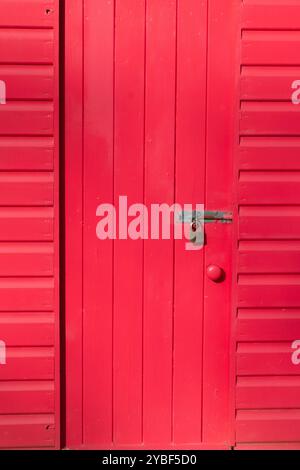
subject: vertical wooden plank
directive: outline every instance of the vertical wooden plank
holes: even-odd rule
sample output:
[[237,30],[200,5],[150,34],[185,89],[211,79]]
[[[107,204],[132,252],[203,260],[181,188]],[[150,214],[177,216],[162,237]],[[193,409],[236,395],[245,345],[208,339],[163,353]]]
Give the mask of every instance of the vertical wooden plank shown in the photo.
[[[145,199],[148,207],[151,203],[163,203],[172,204],[174,200],[175,93],[176,17],[176,0],[161,1],[157,0],[147,0],[146,65],[146,105],[145,180]],[[150,240],[145,243],[144,264],[144,426],[144,439],[147,444],[156,443],[162,444],[171,442],[172,434],[172,366],[173,328],[173,240]]]
[[[206,210],[232,211],[232,160],[234,135],[235,77],[235,60],[237,32],[237,7],[240,0],[234,0],[230,4],[225,0],[215,0],[209,2],[208,43],[208,79],[207,146],[207,161]],[[218,443],[230,445],[230,432],[231,418],[229,389],[231,356],[230,351],[231,300],[232,271],[231,266],[232,238],[232,224],[213,223],[206,226],[207,243],[205,250],[205,267],[214,264],[219,266],[224,270],[225,276],[224,282],[216,283],[212,281],[205,274],[204,311],[203,388],[203,442]]]
[[[198,205],[204,203],[205,181],[206,98],[207,15],[207,3],[196,0],[178,0],[177,87],[176,182],[176,203]],[[203,251],[186,251],[185,241],[175,241],[174,352],[174,382],[173,391],[174,439],[175,443],[201,443],[202,407],[202,337],[203,307]]]
[[[128,206],[143,202],[144,126],[144,48],[145,26],[145,0],[116,0],[115,35],[115,147],[114,170],[114,199],[117,207],[119,196],[127,196]],[[114,293],[113,374],[113,396],[114,444],[140,444],[142,440],[142,323],[143,301],[143,240],[121,240],[115,240],[114,258]]]
[[114,154],[113,141],[114,127],[113,123],[114,79],[114,2],[107,0],[85,0],[84,5],[84,168],[83,172],[84,186],[84,233],[83,290],[84,309],[83,322],[83,398],[84,442],[92,447],[100,443],[104,446],[109,446],[112,441],[112,312],[113,286],[113,242],[109,240],[101,241],[96,238],[96,209],[99,203],[113,203],[113,158]]
[[65,7],[65,215],[65,310],[66,350],[65,354],[66,366],[66,446],[70,448],[79,447],[82,443],[82,123],[82,49],[83,45],[82,28],[82,0],[65,0]]

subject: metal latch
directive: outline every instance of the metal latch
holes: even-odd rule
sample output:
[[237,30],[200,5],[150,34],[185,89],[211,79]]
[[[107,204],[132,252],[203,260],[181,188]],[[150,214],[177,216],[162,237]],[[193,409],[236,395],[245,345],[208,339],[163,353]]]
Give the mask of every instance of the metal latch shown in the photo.
[[190,240],[197,245],[204,245],[205,237],[203,226],[203,224],[210,223],[232,223],[232,213],[228,212],[220,211],[182,211],[179,215],[179,222],[186,224],[190,224]]

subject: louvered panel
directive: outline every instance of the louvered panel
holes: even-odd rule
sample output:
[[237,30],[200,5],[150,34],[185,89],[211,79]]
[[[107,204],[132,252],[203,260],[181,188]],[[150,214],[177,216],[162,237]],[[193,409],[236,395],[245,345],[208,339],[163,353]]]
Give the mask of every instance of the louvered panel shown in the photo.
[[300,448],[300,369],[292,360],[294,350],[292,346],[300,331],[300,190],[300,121],[299,117],[300,107],[292,103],[293,83],[300,78],[300,3],[292,0],[242,0],[240,4],[240,53],[239,137],[237,159],[238,247],[236,273],[236,316],[235,323],[237,360],[236,419],[236,434],[237,448]]
[[49,100],[53,99],[54,91],[54,70],[52,66],[28,65],[27,66],[21,65],[0,65],[0,78],[6,83],[7,93],[6,100]]
[[54,155],[54,139],[51,137],[0,137],[0,170],[5,171],[32,171],[51,170],[53,169]]
[[238,442],[272,442],[276,441],[283,442],[294,442],[299,440],[300,430],[300,409],[283,410],[279,409],[277,410],[242,410],[237,412],[237,438]]
[[6,363],[0,365],[0,448],[59,447],[59,300],[58,283],[59,261],[59,225],[58,221],[59,145],[59,43],[59,0],[0,0],[0,80],[5,83],[6,101],[0,105],[0,340],[6,347]]
[[300,160],[299,156],[300,152],[300,137],[280,137],[274,136],[272,137],[241,137],[239,151],[239,159],[238,163],[241,170],[300,170]]
[[45,29],[31,29],[27,28],[21,29],[10,29],[0,28],[0,48],[1,52],[0,57],[0,64],[53,64],[54,60],[54,34],[52,29],[47,30]]
[[236,398],[236,405],[237,409],[265,409],[300,408],[300,376],[279,376],[259,377],[238,377],[237,381]]

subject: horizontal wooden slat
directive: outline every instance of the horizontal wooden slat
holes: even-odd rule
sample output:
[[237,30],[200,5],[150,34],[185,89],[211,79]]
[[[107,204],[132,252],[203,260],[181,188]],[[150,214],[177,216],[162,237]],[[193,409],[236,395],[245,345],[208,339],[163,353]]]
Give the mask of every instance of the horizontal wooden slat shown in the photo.
[[18,347],[16,348],[8,347],[6,355],[6,364],[1,367],[1,380],[5,381],[6,380],[53,380],[54,376],[54,349],[49,347],[48,348],[36,347]]
[[0,382],[0,413],[7,414],[50,413],[54,413],[54,383],[50,381],[11,381],[7,382]]
[[300,172],[292,171],[275,171],[242,171],[240,174],[238,189],[240,203],[245,204],[300,204]]
[[0,79],[6,83],[6,100],[48,100],[53,99],[54,87],[54,71],[52,66],[28,65],[30,66],[18,65],[0,65]]
[[25,28],[27,29],[0,29],[0,48],[1,52],[0,61],[1,64],[52,64],[54,57],[54,34],[52,30],[32,29]]
[[54,202],[54,177],[53,173],[45,173],[47,172],[40,173],[36,172],[32,173],[28,172],[24,173],[10,172],[8,173],[0,172],[0,206],[51,206]]
[[8,314],[0,313],[0,331],[1,338],[7,346],[53,346],[55,341],[54,318],[52,314],[39,313],[38,315],[24,313],[20,315],[19,313]]
[[54,140],[50,137],[0,137],[0,170],[5,171],[17,170],[20,171],[24,170],[28,171],[37,170],[53,170],[54,152]]
[[[292,342],[267,343],[239,343],[237,349],[237,375],[243,376],[260,375],[299,375],[299,367],[292,362],[292,355],[294,351],[292,348]],[[297,337],[297,332],[294,333]]]
[[300,443],[299,441],[297,442],[277,442],[259,443],[261,442],[247,444],[247,443],[242,444],[238,443],[235,447],[235,450],[256,450],[263,451],[261,450],[267,451],[265,450],[271,451],[269,450],[278,451],[291,451],[300,450]]
[[247,29],[275,29],[300,29],[299,5],[294,0],[270,1],[263,1],[243,0],[241,14],[242,12],[241,23],[242,28]]
[[300,236],[300,208],[297,206],[268,206],[262,207],[256,206],[240,207],[239,232],[239,237],[241,240],[254,239],[276,239],[274,240],[283,239],[298,239]]
[[21,5],[19,0],[1,0],[0,5],[0,26],[5,27],[52,27],[54,23],[54,1],[52,0],[39,1],[35,0],[22,0]]
[[55,444],[55,433],[54,416],[50,414],[45,414],[41,415],[2,415],[0,418],[0,448],[16,448],[20,447],[22,448],[31,447],[35,448],[40,447],[53,447]]
[[291,102],[242,102],[241,106],[240,135],[300,135],[300,107],[295,105]]
[[53,173],[36,173],[38,172],[30,173],[29,172],[23,173],[2,173],[0,175],[0,205],[5,206],[45,206],[53,205],[54,191],[53,185],[54,183],[54,178]]
[[300,409],[283,410],[279,409],[277,410],[242,410],[237,412],[236,438],[238,442],[273,442],[277,441],[282,442],[291,442],[299,440],[300,432]]
[[8,102],[7,104],[0,107],[0,134],[3,135],[53,135],[53,104],[49,102]]
[[247,66],[242,68],[240,84],[241,88],[241,100],[260,100],[264,101],[271,100],[284,100],[291,101],[292,93],[295,91],[292,88],[292,84],[295,80],[299,80],[300,74],[300,67],[286,67],[258,66],[248,67]]
[[300,160],[299,156],[300,148],[300,137],[275,137],[242,137],[241,140],[239,150],[239,166],[241,170],[245,169],[260,170],[300,170]]
[[53,244],[49,243],[2,243],[0,245],[0,276],[4,277],[13,276],[52,276],[54,272],[54,249]]
[[283,309],[267,309],[263,310],[257,309],[240,309],[238,313],[236,335],[238,341],[289,341],[292,343],[295,339],[296,332],[299,331],[299,338],[300,336],[300,312],[291,310],[287,311]]
[[271,376],[269,377],[238,377],[237,381],[236,398],[236,405],[237,409],[251,409],[286,408],[300,408],[300,376]]
[[261,274],[252,275],[243,274],[239,275],[238,296],[238,305],[241,307],[300,307],[300,275],[290,275],[286,274],[270,275]]
[[300,58],[299,54],[300,42],[300,31],[243,31],[242,38],[242,55],[241,60],[243,65],[300,65]]
[[300,273],[300,241],[285,241],[281,240],[277,241],[262,241],[248,241],[240,242],[238,256],[238,271],[241,273],[282,273],[286,272],[293,273]]
[[0,208],[0,241],[53,241],[53,209],[49,208],[32,208],[28,209],[22,208]]
[[54,311],[54,282],[52,278],[47,279],[29,278],[0,278],[0,296],[1,300],[0,305],[0,311]]

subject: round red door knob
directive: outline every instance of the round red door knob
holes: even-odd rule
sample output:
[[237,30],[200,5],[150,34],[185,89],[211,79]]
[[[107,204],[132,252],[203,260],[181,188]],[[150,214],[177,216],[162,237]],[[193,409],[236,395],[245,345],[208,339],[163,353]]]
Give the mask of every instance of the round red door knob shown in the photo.
[[207,275],[209,279],[215,282],[221,281],[222,280],[224,276],[224,272],[221,267],[220,267],[216,265],[209,265],[207,268]]

